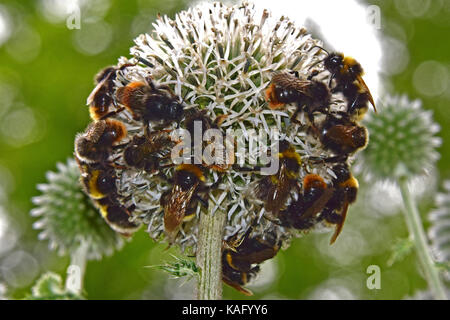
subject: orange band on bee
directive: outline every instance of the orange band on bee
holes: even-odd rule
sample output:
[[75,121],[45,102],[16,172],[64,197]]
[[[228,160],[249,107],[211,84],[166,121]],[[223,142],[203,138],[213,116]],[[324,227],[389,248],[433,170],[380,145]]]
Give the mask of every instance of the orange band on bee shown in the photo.
[[326,189],[327,187],[327,185],[322,177],[316,174],[309,174],[305,176],[303,180],[303,188],[306,190],[314,188]]
[[278,109],[284,106],[286,104],[277,101],[275,94],[275,84],[272,83],[266,90],[265,92],[265,96],[266,100],[269,104],[269,108],[272,109]]

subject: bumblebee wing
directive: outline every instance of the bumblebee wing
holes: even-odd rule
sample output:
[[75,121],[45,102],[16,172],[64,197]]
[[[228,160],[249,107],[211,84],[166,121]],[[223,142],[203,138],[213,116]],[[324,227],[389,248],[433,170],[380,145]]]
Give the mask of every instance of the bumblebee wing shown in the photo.
[[273,187],[269,190],[265,207],[268,212],[277,213],[281,210],[290,193],[292,183],[291,179],[288,175],[288,170],[285,164],[282,161],[280,169],[277,175],[272,176],[272,181]]
[[86,103],[87,105],[91,105],[94,100],[95,96],[102,88],[105,83],[109,78],[110,77],[106,77],[101,81],[99,82],[90,94],[87,99]]
[[265,248],[261,248],[261,249],[255,252],[252,252],[246,255],[246,261],[247,261],[252,264],[259,264],[263,262],[272,258],[278,253],[279,247],[270,247],[266,246]]
[[345,221],[349,205],[349,204],[346,200],[346,202],[344,205],[340,215],[341,215],[341,219],[340,223],[336,225],[336,228],[334,233],[331,239],[330,240],[330,245],[334,243],[341,232]]
[[326,188],[321,196],[310,205],[302,215],[302,218],[308,218],[314,216],[319,213],[324,209],[326,205],[333,195],[334,191],[334,188]]
[[335,125],[328,130],[327,134],[327,138],[334,141],[339,144],[346,145],[354,146],[355,144],[353,139],[352,138],[353,133],[357,130],[359,130],[357,126]]
[[275,84],[284,88],[294,90],[304,94],[306,94],[308,90],[305,90],[310,86],[311,82],[312,81],[298,78],[292,74],[286,73],[282,73],[275,75],[272,79],[272,80]]
[[271,176],[265,176],[260,179],[255,183],[250,185],[248,191],[248,195],[252,195],[254,189],[254,193],[257,199],[264,201],[266,200],[268,196],[271,191],[275,187],[272,181]]
[[198,183],[189,189],[184,192],[179,185],[174,185],[170,195],[166,201],[164,205],[164,223],[166,231],[170,233],[174,231],[181,223],[186,214],[187,209],[198,184]]
[[248,289],[243,287],[236,282],[230,279],[225,275],[223,275],[222,279],[224,283],[235,289],[241,293],[247,296],[252,296],[253,294],[253,292]]
[[374,100],[368,87],[363,79],[359,74],[357,77],[357,80],[362,87],[364,88],[365,92],[367,92],[369,100],[373,107],[376,113],[377,111]]

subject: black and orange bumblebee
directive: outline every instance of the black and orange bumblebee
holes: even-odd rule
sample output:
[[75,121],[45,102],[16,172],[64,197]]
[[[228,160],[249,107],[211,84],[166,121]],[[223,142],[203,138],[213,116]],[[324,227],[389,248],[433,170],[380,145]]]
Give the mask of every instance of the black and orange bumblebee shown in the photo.
[[130,221],[130,208],[126,208],[118,202],[117,188],[116,183],[117,178],[113,166],[106,163],[88,163],[81,161],[76,155],[75,158],[81,171],[80,182],[84,191],[92,200],[94,204],[99,210],[102,216],[111,228],[125,236],[127,236],[134,232],[139,228],[139,224]]
[[133,66],[133,64],[125,64],[120,67],[115,67],[111,66],[106,68],[102,70],[96,75],[94,79],[96,86],[87,99],[87,104],[89,107],[90,117],[95,121],[101,120],[107,118],[110,113],[110,108],[114,103],[114,81],[117,77],[117,72],[118,72],[130,66]]
[[149,173],[153,173],[162,167],[164,163],[167,163],[167,159],[170,154],[172,147],[176,144],[172,141],[169,130],[161,130],[159,131],[154,131],[148,134],[141,135],[135,135],[132,140],[128,143],[123,152],[123,157],[125,164],[129,167],[145,171]]
[[279,213],[278,218],[282,226],[299,230],[308,230],[321,220],[321,214],[334,194],[334,188],[328,186],[325,182],[323,178],[316,174],[309,174],[304,177],[303,181],[302,192],[298,194],[298,198],[292,201],[287,208]]
[[296,152],[294,147],[287,140],[281,140],[279,143],[279,151],[278,155],[279,163],[279,168],[276,174],[265,176],[258,181],[254,190],[256,197],[264,202],[265,211],[270,213],[275,217],[281,209],[283,209],[292,190],[299,187],[297,182],[302,161],[300,155]]
[[200,203],[206,207],[208,206],[208,202],[205,196],[208,189],[205,184],[206,180],[204,174],[203,167],[192,164],[181,164],[175,168],[173,179],[173,187],[161,195],[160,203],[164,210],[164,225],[169,244],[172,244],[177,234],[182,223],[188,221],[194,217],[198,203]]
[[261,235],[256,235],[252,236],[253,226],[251,226],[239,240],[234,236],[225,241],[222,251],[222,280],[228,285],[234,288],[245,295],[252,295],[251,291],[243,287],[245,285],[256,276],[260,269],[258,265],[259,264],[274,257],[278,252],[282,245],[282,241],[273,230],[265,233],[264,239]]
[[332,169],[337,178],[332,179],[331,186],[333,189],[333,194],[322,212],[322,218],[328,223],[336,225],[335,231],[330,241],[330,245],[334,243],[341,232],[346,218],[349,205],[355,202],[357,198],[357,194],[359,186],[357,179],[352,174],[348,165],[342,163],[334,166]]
[[118,120],[106,119],[93,122],[88,126],[85,132],[76,136],[75,143],[75,153],[78,158],[84,162],[91,163],[106,162],[112,151],[127,134],[127,130],[124,124]]
[[[203,166],[218,172],[226,172],[234,163],[234,148],[227,145],[227,138],[219,128],[222,123],[227,117],[224,115],[218,116],[214,121],[206,114],[206,110],[199,110],[195,108],[194,109],[190,109],[185,113],[184,126],[189,133],[191,138],[191,145],[190,147],[192,155],[197,162],[202,164]],[[205,133],[211,129],[219,130],[222,139],[221,143],[214,141],[214,144],[208,142],[203,139]],[[196,124],[198,125],[197,130],[201,131],[201,143],[195,146],[196,128]],[[211,151],[211,159],[205,159],[203,150]],[[214,149],[210,149],[212,146]]]
[[333,152],[337,156],[335,157],[345,161],[348,156],[353,154],[357,151],[363,149],[367,146],[369,134],[366,128],[360,125],[344,116],[339,117],[330,113],[326,117],[318,126],[313,126],[312,130],[318,137],[324,148]]
[[333,79],[336,81],[336,85],[332,90],[332,92],[342,92],[347,101],[347,112],[353,121],[360,121],[368,109],[368,104],[370,101],[376,113],[376,108],[374,100],[367,86],[362,77],[364,73],[363,69],[360,63],[353,58],[345,56],[341,53],[334,52],[329,54],[324,60],[324,67],[331,73],[330,84]]
[[134,120],[144,122],[145,127],[151,122],[164,127],[174,122],[179,123],[184,115],[184,106],[179,97],[174,94],[168,86],[156,86],[149,78],[148,83],[139,81],[129,82],[126,86],[120,87],[116,90],[115,96],[118,103],[124,106],[131,114]]
[[279,72],[272,75],[271,83],[265,93],[265,97],[269,104],[269,108],[274,109],[280,108],[287,104],[297,104],[297,109],[291,119],[295,120],[299,112],[305,112],[308,116],[309,120],[313,122],[313,117],[315,112],[327,113],[330,105],[331,93],[326,85],[319,81],[308,79],[300,79],[295,73]]

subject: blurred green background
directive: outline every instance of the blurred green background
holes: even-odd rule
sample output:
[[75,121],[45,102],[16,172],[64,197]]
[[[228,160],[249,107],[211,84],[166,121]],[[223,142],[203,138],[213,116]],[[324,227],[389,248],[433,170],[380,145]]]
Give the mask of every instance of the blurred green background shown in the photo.
[[[52,270],[64,276],[69,260],[48,250],[48,242],[38,240],[29,211],[32,207],[31,198],[37,195],[36,184],[44,182],[46,170],[54,170],[56,161],[64,162],[72,154],[74,135],[86,127],[89,117],[85,101],[93,87],[92,77],[102,67],[116,63],[118,56],[127,56],[135,36],[151,28],[151,23],[159,12],[173,17],[176,12],[187,7],[187,2],[172,0],[110,0],[82,1],[82,29],[70,31],[66,26],[67,11],[63,1],[44,0],[0,1],[0,296],[6,287],[9,297],[22,298],[39,275],[45,271]],[[252,289],[255,294],[251,299],[271,298],[294,299],[320,298],[361,299],[400,299],[426,288],[426,283],[419,275],[415,256],[411,255],[392,266],[387,265],[394,240],[408,236],[397,200],[393,199],[391,209],[381,212],[361,204],[374,193],[363,184],[359,201],[350,211],[345,229],[338,242],[332,247],[328,246],[329,234],[312,234],[294,241],[288,250],[280,252],[276,258],[263,267],[263,274]],[[406,93],[412,98],[422,98],[425,108],[434,111],[435,119],[442,127],[440,134],[444,141],[438,166],[438,179],[450,178],[450,129],[450,117],[448,111],[450,78],[449,67],[450,0],[408,1],[380,0],[369,3],[380,6],[382,15],[382,31],[401,55],[402,65],[393,70],[387,70],[382,78],[394,92]],[[192,298],[193,283],[171,280],[167,274],[146,266],[159,264],[172,260],[164,245],[155,245],[142,229],[123,249],[111,257],[88,263],[84,287],[89,299],[159,299]],[[381,290],[369,290],[366,286],[366,270],[369,265],[379,265],[382,273]],[[230,300],[247,298],[225,285],[223,297]],[[426,197],[421,206],[422,212],[426,212],[432,203]]]

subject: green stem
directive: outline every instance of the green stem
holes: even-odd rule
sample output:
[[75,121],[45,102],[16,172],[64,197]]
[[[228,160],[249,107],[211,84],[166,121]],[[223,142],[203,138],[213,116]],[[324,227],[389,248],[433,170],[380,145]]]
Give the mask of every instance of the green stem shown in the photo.
[[439,273],[431,256],[426,235],[423,226],[420,215],[418,211],[417,206],[409,190],[407,179],[403,178],[398,181],[405,207],[404,213],[406,222],[410,235],[414,239],[415,248],[417,253],[425,275],[425,277],[435,299],[443,300],[447,300],[447,298],[444,287],[439,276]]
[[88,243],[82,242],[79,248],[71,255],[71,259],[70,264],[67,270],[67,277],[65,285],[67,291],[71,291],[73,294],[81,295],[83,287],[84,276],[86,267],[87,259],[86,257],[88,249]]
[[[222,297],[222,277],[221,252],[223,235],[226,215],[218,209],[214,214],[210,212],[208,214],[202,213],[200,219],[197,253],[197,264],[201,272],[198,280],[197,291],[197,299],[202,300],[220,300]],[[212,203],[210,203],[211,208]]]

